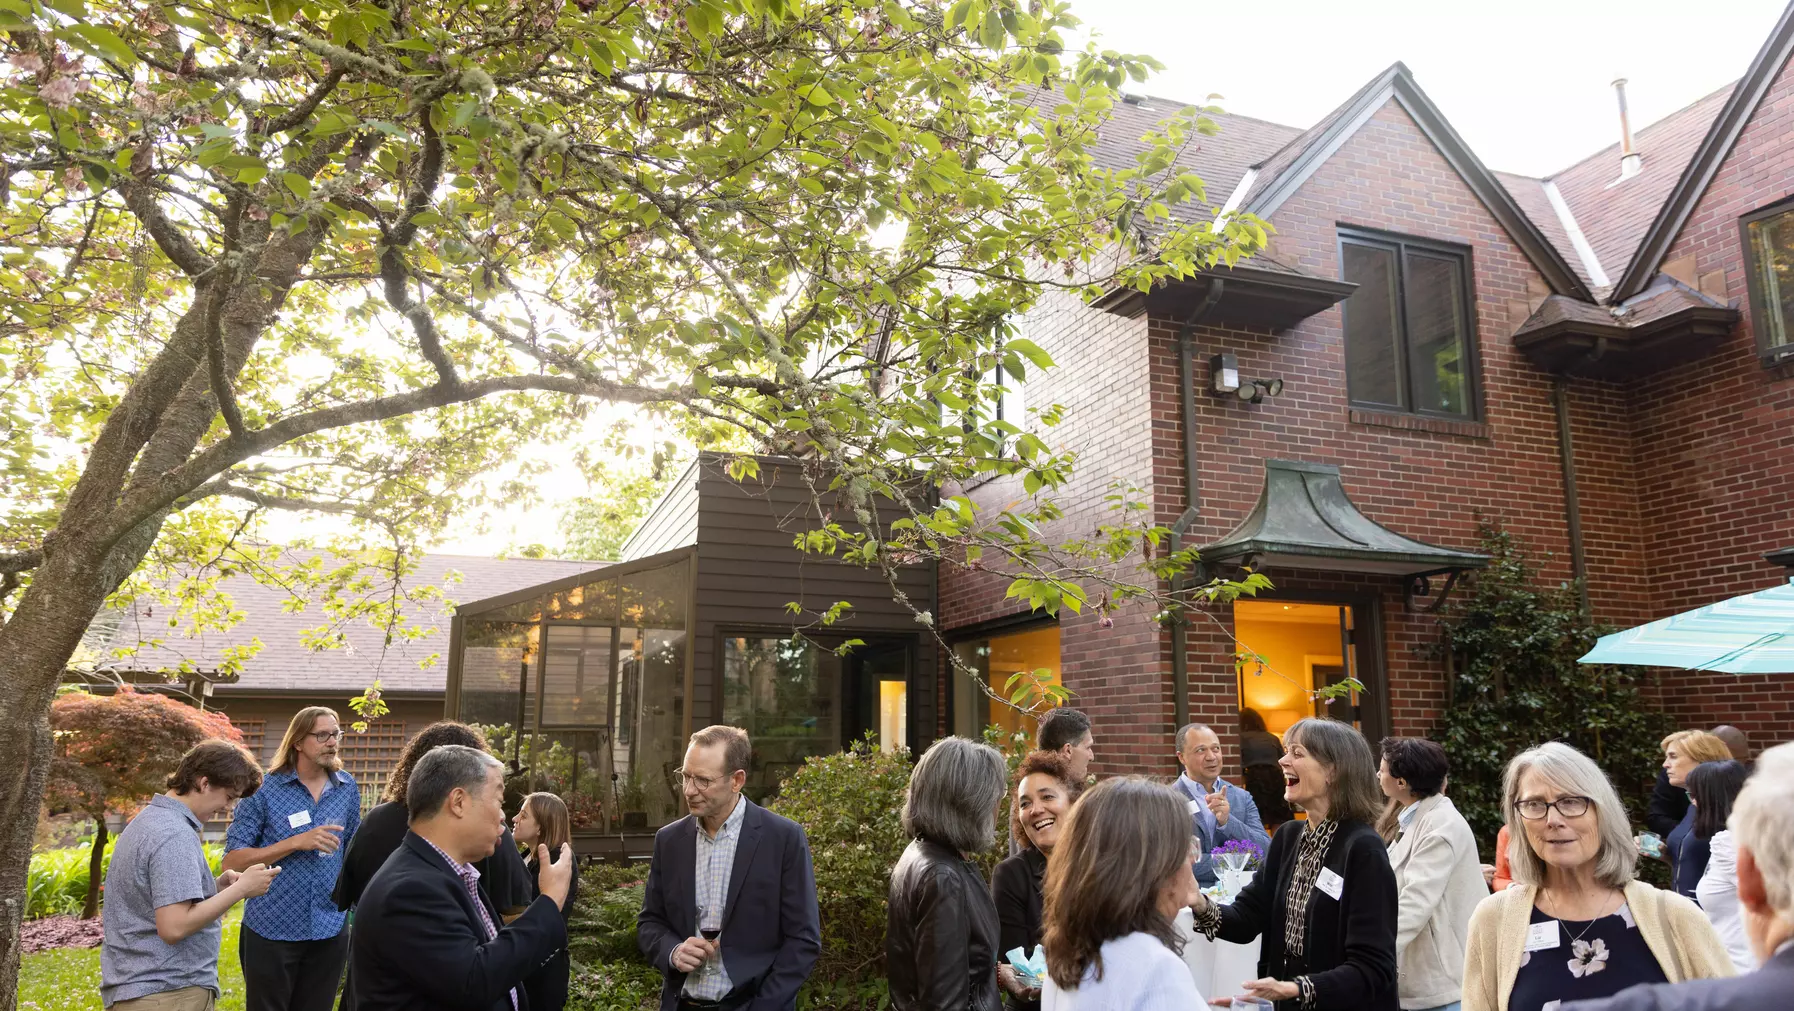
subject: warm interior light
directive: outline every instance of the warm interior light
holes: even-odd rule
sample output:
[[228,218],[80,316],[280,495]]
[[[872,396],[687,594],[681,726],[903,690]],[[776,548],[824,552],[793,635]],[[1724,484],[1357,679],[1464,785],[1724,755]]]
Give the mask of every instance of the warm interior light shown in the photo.
[[880,690],[880,718],[879,735],[881,751],[889,752],[907,746],[907,682],[899,680],[884,680],[879,682]]

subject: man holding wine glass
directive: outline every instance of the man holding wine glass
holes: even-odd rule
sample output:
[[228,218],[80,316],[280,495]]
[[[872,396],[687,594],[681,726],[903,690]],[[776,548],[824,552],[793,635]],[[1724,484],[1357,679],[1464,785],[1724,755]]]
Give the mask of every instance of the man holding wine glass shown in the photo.
[[735,727],[712,726],[693,734],[682,767],[677,773],[690,816],[661,829],[656,836],[653,861],[638,922],[638,942],[649,961],[665,974],[660,1011],[784,1011],[794,1006],[796,993],[811,971],[820,950],[820,930],[810,852],[801,826],[763,809],[742,795],[752,748],[745,732]]

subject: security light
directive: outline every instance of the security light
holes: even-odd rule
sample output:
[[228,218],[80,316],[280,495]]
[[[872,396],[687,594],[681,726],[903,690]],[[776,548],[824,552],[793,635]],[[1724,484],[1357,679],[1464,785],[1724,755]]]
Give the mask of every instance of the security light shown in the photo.
[[1237,359],[1233,354],[1215,354],[1210,359],[1212,391],[1219,396],[1240,391],[1241,383]]

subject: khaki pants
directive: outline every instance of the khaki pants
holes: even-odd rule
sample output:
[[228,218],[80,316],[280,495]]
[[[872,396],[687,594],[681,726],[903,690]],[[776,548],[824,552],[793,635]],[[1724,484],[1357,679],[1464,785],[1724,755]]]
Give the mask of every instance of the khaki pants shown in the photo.
[[207,987],[187,987],[133,999],[115,1002],[108,1011],[214,1011],[215,1005],[213,992]]

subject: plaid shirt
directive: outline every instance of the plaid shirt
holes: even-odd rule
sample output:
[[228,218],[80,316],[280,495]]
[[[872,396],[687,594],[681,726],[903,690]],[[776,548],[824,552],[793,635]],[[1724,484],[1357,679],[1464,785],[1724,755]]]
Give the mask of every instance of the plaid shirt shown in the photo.
[[[701,823],[697,826],[695,854],[695,888],[700,916],[705,909],[713,910],[719,925],[723,916],[737,847],[748,801],[745,797],[739,797],[733,810],[713,839],[704,832]],[[718,956],[687,977],[682,993],[691,998],[706,1001],[720,1000],[730,992],[732,984],[719,952]]]
[[[473,865],[460,863],[430,840],[422,839],[443,858],[463,881],[483,924],[485,940],[490,941],[496,938],[498,931],[485,907],[478,890],[479,872]],[[514,1011],[518,1008],[517,988],[513,987],[509,992],[510,1002]]]

